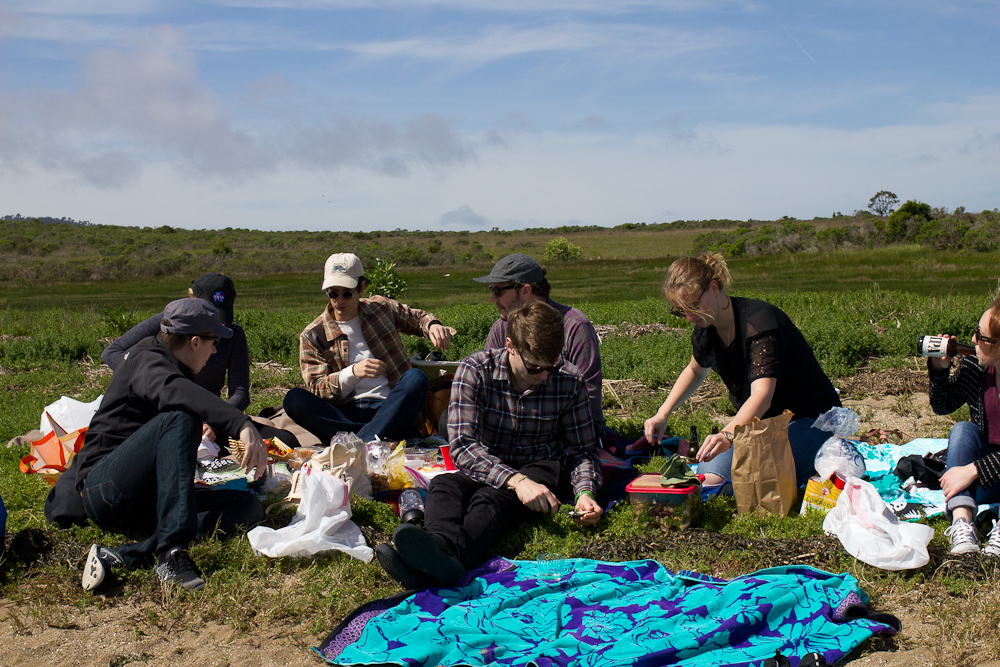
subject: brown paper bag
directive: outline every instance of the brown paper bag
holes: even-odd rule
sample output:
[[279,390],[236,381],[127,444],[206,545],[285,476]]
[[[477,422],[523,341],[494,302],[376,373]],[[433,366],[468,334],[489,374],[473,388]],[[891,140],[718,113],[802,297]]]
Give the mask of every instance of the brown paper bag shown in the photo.
[[797,484],[795,464],[788,438],[788,425],[794,414],[786,409],[782,414],[765,420],[754,419],[753,423],[736,427],[734,431],[732,474],[733,490],[739,514],[755,512],[759,514],[766,513],[787,516],[797,499]]

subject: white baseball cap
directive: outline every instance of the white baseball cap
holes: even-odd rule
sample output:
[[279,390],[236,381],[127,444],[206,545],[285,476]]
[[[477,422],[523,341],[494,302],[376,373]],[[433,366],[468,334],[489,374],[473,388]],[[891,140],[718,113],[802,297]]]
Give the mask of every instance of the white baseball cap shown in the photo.
[[332,254],[325,262],[324,279],[321,290],[325,291],[331,287],[357,288],[360,279],[364,276],[364,269],[360,260],[356,255],[349,253]]

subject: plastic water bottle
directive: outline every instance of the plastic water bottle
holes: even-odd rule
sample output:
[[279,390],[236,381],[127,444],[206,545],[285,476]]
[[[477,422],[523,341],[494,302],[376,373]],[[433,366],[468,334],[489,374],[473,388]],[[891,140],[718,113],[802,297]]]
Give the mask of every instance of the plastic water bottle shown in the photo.
[[402,522],[418,524],[422,523],[424,518],[424,503],[420,493],[416,488],[406,488],[401,491],[397,501],[399,514]]

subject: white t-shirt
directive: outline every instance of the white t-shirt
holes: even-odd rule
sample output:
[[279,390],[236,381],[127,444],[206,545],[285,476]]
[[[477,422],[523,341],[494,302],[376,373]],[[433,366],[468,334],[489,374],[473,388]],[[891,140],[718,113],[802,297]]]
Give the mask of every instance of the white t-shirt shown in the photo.
[[349,396],[354,392],[353,399],[386,399],[391,389],[385,373],[375,378],[357,378],[353,372],[353,364],[363,359],[374,358],[361,332],[361,321],[359,315],[348,321],[336,323],[340,329],[348,338],[348,360],[350,365],[339,372],[339,377],[342,396]]

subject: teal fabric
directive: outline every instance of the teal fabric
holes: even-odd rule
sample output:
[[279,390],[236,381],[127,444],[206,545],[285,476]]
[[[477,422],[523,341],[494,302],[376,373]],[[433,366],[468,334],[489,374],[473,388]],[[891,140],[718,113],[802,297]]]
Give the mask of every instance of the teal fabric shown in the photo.
[[578,559],[556,561],[518,562],[516,569],[479,577],[462,587],[430,589],[416,593],[366,621],[363,630],[347,644],[336,632],[318,650],[331,665],[533,665],[539,667],[593,666],[600,667],[674,665],[712,667],[760,664],[778,650],[793,660],[815,650],[833,664],[875,633],[893,634],[899,621],[867,618],[867,597],[850,574],[835,575],[802,565],[762,570],[727,582],[689,571],[674,574],[654,561],[611,563]]

